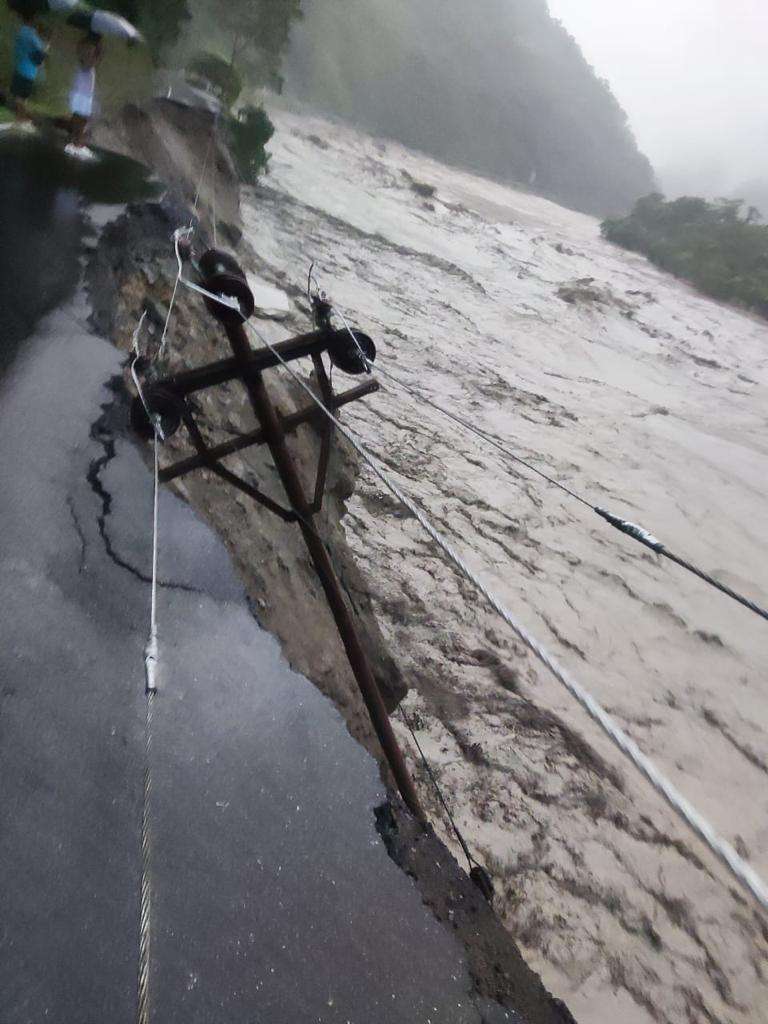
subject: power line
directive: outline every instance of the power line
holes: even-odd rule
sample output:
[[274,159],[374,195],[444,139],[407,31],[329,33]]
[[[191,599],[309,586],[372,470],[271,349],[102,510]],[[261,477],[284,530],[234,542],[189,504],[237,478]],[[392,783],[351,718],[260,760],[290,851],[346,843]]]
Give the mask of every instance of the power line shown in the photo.
[[469,877],[482,894],[488,903],[493,903],[495,893],[492,879],[485,867],[473,856],[465,839],[456,822],[433,769],[418,739],[413,724],[401,703],[397,709],[409,732],[421,758],[424,767],[447,817],[451,827],[467,860],[469,869]]
[[283,358],[280,353],[252,324],[248,323],[249,328],[350,443],[391,493],[406,507],[464,577],[476,587],[490,605],[504,620],[528,649],[572,695],[615,745],[633,764],[674,811],[709,848],[725,866],[742,888],[749,892],[763,909],[768,911],[768,887],[757,873],[689,802],[638,747],[634,740],[619,727],[591,694],[577,682],[515,617],[502,602],[476,575],[446,539],[431,523],[423,511],[404,494],[350,430],[335,416]]
[[[130,370],[138,394],[154,432],[154,465],[152,571],[149,636],[145,649],[145,725],[144,780],[141,829],[141,863],[137,1024],[151,1024],[151,963],[152,909],[151,844],[152,750],[154,704],[157,694],[157,678],[159,662],[158,623],[157,610],[159,542],[159,448],[165,437],[160,416],[152,413],[137,373],[137,367],[141,357],[139,339],[147,314],[145,309],[134,331],[132,341],[135,354]],[[214,145],[218,119],[214,119],[194,201],[193,214],[188,227],[174,231],[173,242],[177,265],[177,272],[157,354],[158,359],[164,355],[171,321],[181,283],[211,298],[210,293],[183,279],[183,262],[180,250],[181,240],[190,238],[194,233],[193,223],[197,215],[201,192]],[[217,238],[216,191],[216,166],[214,157],[212,173],[212,214],[214,246]]]
[[426,756],[416,735],[413,724],[401,703],[397,709],[412,738],[430,780],[465,856],[470,870],[477,864],[470,851],[467,843],[457,824],[445,798],[435,774]]
[[374,366],[365,354],[344,315],[335,306],[334,308],[356,345],[363,364],[369,372],[383,375],[420,402],[426,404],[490,445],[510,460],[519,464],[594,512],[615,529],[684,569],[762,618],[768,621],[768,610],[720,581],[711,574],[671,551],[663,543],[642,527],[593,504],[585,497],[543,471],[501,443],[488,433],[432,399],[422,391],[412,387],[379,365]]
[[[246,318],[242,321],[354,448],[388,490],[414,517],[455,567],[481,594],[492,608],[500,615],[530,652],[539,660],[593,719],[618,749],[628,758],[672,809],[708,847],[723,864],[740,885],[755,899],[762,909],[768,911],[768,887],[759,875],[690,803],[640,749],[633,739],[617,725],[595,698],[571,676],[472,570],[444,536],[434,527],[422,509],[399,488],[350,429],[342,423],[287,362],[277,348]],[[232,309],[231,299],[216,296],[215,301]],[[353,333],[353,339],[365,358]]]

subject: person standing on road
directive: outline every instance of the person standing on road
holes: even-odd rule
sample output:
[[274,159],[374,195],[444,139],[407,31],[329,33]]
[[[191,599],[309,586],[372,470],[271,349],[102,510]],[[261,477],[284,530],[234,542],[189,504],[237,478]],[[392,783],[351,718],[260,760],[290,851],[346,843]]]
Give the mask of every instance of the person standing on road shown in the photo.
[[38,30],[34,15],[26,13],[21,15],[22,23],[15,40],[15,60],[10,92],[17,120],[22,121],[32,121],[26,104],[34,93],[39,71],[47,55],[48,47],[42,36],[42,29]]
[[90,31],[80,41],[77,52],[78,65],[69,96],[70,118],[70,143],[79,148],[84,147],[88,124],[93,113],[96,79],[96,69],[103,54],[102,37],[97,33]]

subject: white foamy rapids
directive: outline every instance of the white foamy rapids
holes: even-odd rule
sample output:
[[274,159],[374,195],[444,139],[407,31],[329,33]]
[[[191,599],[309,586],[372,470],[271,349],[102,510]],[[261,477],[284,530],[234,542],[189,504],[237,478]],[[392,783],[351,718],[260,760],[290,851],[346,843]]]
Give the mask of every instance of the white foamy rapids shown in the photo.
[[[277,110],[271,174],[249,201],[246,224],[265,277],[303,285],[311,258],[322,284],[352,320],[376,338],[381,365],[451,407],[601,506],[642,525],[666,544],[764,605],[768,602],[766,551],[768,326],[706,299],[635,257],[601,241],[597,221],[318,118]],[[473,849],[495,873],[501,913],[545,981],[584,1022],[758,1021],[768,1006],[768,929],[701,846],[683,829],[562,690],[524,654],[502,624],[443,562],[414,522],[404,516],[365,471],[345,527],[368,577],[384,629],[413,689],[408,705]],[[587,510],[387,383],[378,395],[343,411],[345,418],[486,581],[618,720],[686,795],[763,875],[768,874],[768,627],[759,618],[612,530]],[[414,761],[422,793],[450,842],[427,781]]]

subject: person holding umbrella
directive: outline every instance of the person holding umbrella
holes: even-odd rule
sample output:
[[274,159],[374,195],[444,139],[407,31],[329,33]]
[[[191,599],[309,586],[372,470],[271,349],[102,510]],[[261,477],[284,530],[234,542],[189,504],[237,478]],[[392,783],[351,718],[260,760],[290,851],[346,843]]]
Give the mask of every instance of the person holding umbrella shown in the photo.
[[40,67],[46,58],[48,48],[42,37],[46,33],[37,27],[38,15],[61,15],[66,24],[85,33],[78,47],[77,55],[78,65],[69,98],[70,117],[61,123],[70,133],[70,144],[80,150],[84,150],[83,142],[94,104],[96,68],[102,56],[102,36],[123,39],[129,46],[142,42],[141,33],[126,19],[112,12],[93,8],[79,0],[6,0],[8,7],[20,17],[23,24],[16,37],[14,74],[11,85],[11,103],[18,121],[31,121],[26,104],[34,92]]

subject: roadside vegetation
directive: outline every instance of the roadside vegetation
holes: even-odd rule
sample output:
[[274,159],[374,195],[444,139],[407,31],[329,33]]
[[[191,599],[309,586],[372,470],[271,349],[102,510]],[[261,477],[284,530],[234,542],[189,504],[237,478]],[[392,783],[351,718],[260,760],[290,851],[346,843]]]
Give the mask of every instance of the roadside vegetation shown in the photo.
[[212,0],[190,0],[189,8],[192,18],[192,31],[187,34],[189,40],[205,38],[210,50],[194,53],[186,64],[186,72],[191,81],[208,85],[221,102],[227,114],[225,128],[232,153],[241,178],[245,183],[253,184],[268,167],[268,155],[265,147],[274,133],[274,127],[258,98],[258,90],[266,87],[280,94],[283,87],[281,71],[283,57],[293,24],[301,18],[301,0],[229,0],[224,6]]
[[734,303],[768,319],[768,225],[763,224],[760,212],[738,200],[720,199],[712,202],[696,197],[683,197],[669,202],[658,192],[639,199],[629,217],[604,220],[601,228],[603,236],[610,241],[646,256],[659,267],[689,282],[704,293],[718,300]]
[[248,103],[237,105],[243,90],[243,79],[235,64],[215,53],[202,52],[195,55],[187,64],[186,77],[193,84],[212,92],[221,103],[225,113],[224,126],[231,152],[242,181],[247,184],[254,184],[260,175],[267,170],[269,157],[265,147],[275,132],[274,126],[262,106]]

